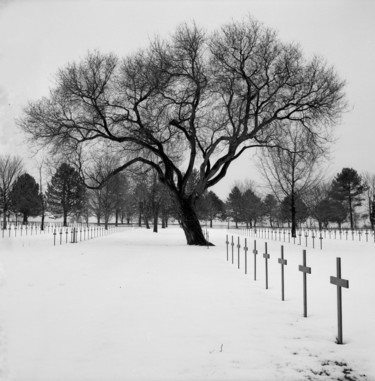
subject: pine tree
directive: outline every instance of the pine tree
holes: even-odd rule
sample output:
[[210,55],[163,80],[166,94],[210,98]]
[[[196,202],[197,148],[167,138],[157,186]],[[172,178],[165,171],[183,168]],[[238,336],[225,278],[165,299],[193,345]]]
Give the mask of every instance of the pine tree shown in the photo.
[[[309,214],[307,206],[299,196],[295,196],[294,200],[295,214],[295,219],[297,224],[304,222],[308,218]],[[280,212],[281,218],[289,223],[293,222],[292,221],[292,196],[286,196],[281,203],[280,208]]]
[[39,215],[42,210],[42,200],[41,196],[39,192],[39,186],[31,175],[25,173],[18,177],[12,187],[10,194],[11,206],[11,210],[16,213],[23,213],[23,224],[28,224],[28,217],[34,217]]
[[85,189],[83,182],[78,173],[74,168],[64,162],[59,167],[48,185],[47,192],[47,198],[48,208],[51,213],[55,215],[63,215],[63,222],[64,226],[67,226],[67,216],[77,213],[82,210],[84,205]]
[[331,193],[331,197],[335,200],[346,203],[349,211],[350,223],[351,229],[353,230],[355,226],[354,221],[354,216],[355,208],[362,205],[363,198],[360,196],[365,192],[367,188],[363,182],[362,178],[357,171],[351,168],[344,168],[341,172],[337,174],[332,183]]
[[226,208],[227,216],[232,218],[235,223],[237,229],[238,227],[238,222],[240,222],[243,215],[243,203],[242,194],[238,187],[236,186],[234,187],[233,187],[227,199],[226,206]]
[[270,224],[271,227],[273,227],[273,223],[278,221],[279,217],[279,207],[278,202],[274,195],[270,194],[267,194],[263,202],[264,210],[264,215],[268,217]]
[[265,209],[262,200],[255,194],[253,190],[248,189],[242,194],[243,204],[243,209],[242,213],[247,226],[250,225],[250,228],[255,227],[258,221],[265,213]]

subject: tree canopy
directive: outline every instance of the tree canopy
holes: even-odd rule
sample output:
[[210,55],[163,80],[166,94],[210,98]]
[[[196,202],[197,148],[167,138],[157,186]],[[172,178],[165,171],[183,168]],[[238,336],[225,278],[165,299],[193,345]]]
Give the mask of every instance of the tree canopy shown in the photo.
[[[276,32],[251,18],[241,22],[232,22],[210,34],[195,25],[180,25],[169,40],[157,39],[149,47],[122,59],[112,54],[92,53],[79,62],[69,64],[57,73],[56,83],[49,96],[29,104],[19,124],[33,140],[57,153],[74,156],[82,175],[90,186],[98,185],[109,177],[131,166],[142,164],[153,167],[161,182],[169,188],[176,201],[188,244],[206,245],[195,210],[196,201],[206,190],[216,184],[225,176],[232,161],[239,157],[244,151],[258,146],[273,145],[275,138],[281,133],[279,121],[292,120],[315,137],[324,136],[340,115],[344,106],[344,83],[320,57],[306,58],[297,44],[284,43],[278,39]],[[104,144],[118,160],[118,165],[104,178],[97,179],[91,169],[96,156],[101,154]],[[199,172],[193,187],[187,187],[195,169]]]

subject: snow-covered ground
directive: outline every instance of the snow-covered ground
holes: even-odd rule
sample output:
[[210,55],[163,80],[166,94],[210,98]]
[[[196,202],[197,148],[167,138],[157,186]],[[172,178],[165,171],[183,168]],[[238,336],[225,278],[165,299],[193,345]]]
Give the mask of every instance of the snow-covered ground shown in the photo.
[[[281,302],[280,269],[277,259],[280,255],[280,242],[268,241],[269,261],[269,290],[265,289],[264,240],[258,239],[257,281],[253,281],[253,253],[248,252],[248,275],[243,272],[244,253],[241,247],[241,268],[237,269],[237,250],[235,246],[235,264],[226,261],[225,230],[210,230],[210,238],[216,247],[188,247],[180,228],[169,228],[157,234],[141,229],[129,230],[75,244],[53,245],[52,234],[0,239],[0,380],[21,381],[223,380],[375,380],[375,243],[326,240],[323,250],[307,248],[307,265],[313,269],[308,278],[308,318],[303,318],[302,273],[297,270],[302,261],[302,245],[284,244],[287,265],[285,269],[285,301]],[[343,289],[344,345],[337,345],[336,287],[330,284],[330,276],[336,274],[336,256],[342,257],[342,277],[349,280],[350,289]],[[248,237],[251,250],[254,238]]]

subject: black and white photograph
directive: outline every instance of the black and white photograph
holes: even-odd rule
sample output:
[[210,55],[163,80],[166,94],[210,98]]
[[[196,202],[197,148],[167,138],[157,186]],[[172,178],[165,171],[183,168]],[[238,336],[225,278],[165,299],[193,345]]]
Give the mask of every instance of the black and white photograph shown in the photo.
[[0,0],[0,381],[375,381],[375,128],[372,113],[375,107],[375,0]]

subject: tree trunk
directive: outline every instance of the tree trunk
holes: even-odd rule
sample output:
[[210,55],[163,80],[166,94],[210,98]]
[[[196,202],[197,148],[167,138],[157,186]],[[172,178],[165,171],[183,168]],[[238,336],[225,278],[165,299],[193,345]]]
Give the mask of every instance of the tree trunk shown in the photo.
[[184,231],[188,246],[189,245],[207,246],[208,245],[213,246],[211,243],[207,242],[205,238],[198,218],[196,213],[194,204],[192,200],[188,199],[177,199],[180,209],[180,214],[181,226]]
[[148,217],[144,212],[144,221],[146,229],[150,229],[148,218]]
[[63,213],[63,226],[66,227],[67,227],[67,213],[65,210]]
[[351,230],[354,230],[353,212],[352,200],[350,192],[349,193],[349,206],[350,220]]
[[23,213],[23,220],[22,224],[25,225],[29,224],[28,223],[28,217],[27,213]]
[[211,217],[210,222],[210,228],[214,227],[213,226],[213,220]]
[[291,231],[292,237],[296,237],[296,215],[295,200],[295,196],[293,191],[291,194]]
[[44,231],[44,226],[45,214],[43,210],[41,217],[41,230]]
[[6,213],[7,211],[5,207],[3,210],[3,229],[5,230],[7,227]]
[[116,209],[115,216],[115,224],[116,228],[118,226],[119,216],[119,211],[120,210]]

